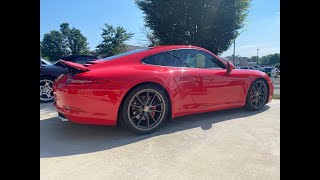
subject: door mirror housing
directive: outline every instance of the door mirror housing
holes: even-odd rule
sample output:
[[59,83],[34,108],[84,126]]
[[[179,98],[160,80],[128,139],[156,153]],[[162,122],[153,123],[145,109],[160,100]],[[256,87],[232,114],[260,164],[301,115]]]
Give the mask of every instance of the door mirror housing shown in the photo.
[[234,65],[231,63],[227,62],[227,67],[226,65],[227,73],[229,73],[234,69],[235,69]]

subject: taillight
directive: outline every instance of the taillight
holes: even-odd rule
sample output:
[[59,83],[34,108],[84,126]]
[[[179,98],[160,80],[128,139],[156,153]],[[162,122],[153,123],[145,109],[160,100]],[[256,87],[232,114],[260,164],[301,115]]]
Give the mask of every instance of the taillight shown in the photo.
[[107,81],[109,80],[95,79],[88,78],[78,77],[69,77],[67,81],[67,84],[101,84],[109,82]]

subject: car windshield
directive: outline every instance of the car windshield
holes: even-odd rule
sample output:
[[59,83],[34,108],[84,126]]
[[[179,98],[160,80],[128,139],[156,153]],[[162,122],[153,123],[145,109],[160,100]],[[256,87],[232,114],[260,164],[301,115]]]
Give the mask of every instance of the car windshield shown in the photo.
[[136,53],[145,51],[151,49],[149,48],[142,48],[144,49],[140,49],[134,50],[120,54],[112,56],[111,56],[104,58],[98,60],[110,60],[118,58],[129,55],[134,54]]

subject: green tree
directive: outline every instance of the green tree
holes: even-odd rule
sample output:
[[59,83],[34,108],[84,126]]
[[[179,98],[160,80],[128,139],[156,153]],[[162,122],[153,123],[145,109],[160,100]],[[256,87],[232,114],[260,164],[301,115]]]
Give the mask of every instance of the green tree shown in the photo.
[[143,29],[142,27],[142,32],[145,36],[145,38],[144,42],[145,42],[147,43],[142,43],[146,46],[151,47],[159,45],[159,41],[155,36],[153,32],[148,28],[144,27]]
[[257,62],[258,61],[258,57],[256,56],[252,56],[250,59],[251,62]]
[[151,47],[159,45],[159,41],[152,32],[149,32],[146,36],[147,39],[149,43],[148,46]]
[[263,65],[269,65],[269,58],[266,56],[262,56],[264,57],[259,58],[259,62],[261,62],[258,64]]
[[134,34],[132,33],[128,33],[123,27],[119,26],[115,28],[111,25],[105,24],[105,28],[102,28],[102,33],[101,35],[103,39],[102,41],[96,48],[95,54],[98,56],[110,56],[118,54],[122,52],[126,45],[125,46],[125,41],[131,39]]
[[239,34],[238,30],[242,29],[244,27],[244,23],[248,13],[248,9],[250,5],[251,0],[186,0],[182,1],[170,0],[161,1],[157,0],[136,0],[135,2],[143,12],[146,25],[148,27],[153,31],[153,35],[158,39],[160,45],[175,44],[187,44],[201,46],[211,51],[216,54],[219,54],[228,49],[228,48]]
[[262,65],[274,65],[278,63],[280,63],[280,54],[278,53],[274,53],[276,54],[270,54],[262,57],[258,60],[260,61]]
[[53,30],[48,33],[44,34],[43,40],[41,41],[41,45],[40,47],[42,56],[48,58],[48,60],[53,61],[57,60],[62,57],[68,55],[69,53],[65,46],[63,45],[64,41],[64,39],[62,35],[59,31]]
[[81,31],[75,28],[70,28],[68,23],[62,23],[60,26],[60,31],[54,30],[49,32],[44,35],[43,39],[40,43],[40,47],[41,55],[49,60],[54,61],[59,59],[64,56],[72,55],[89,54],[90,52],[88,47],[87,38],[81,34]]
[[89,50],[88,46],[87,39],[84,35],[82,35],[80,30],[73,27],[74,28],[70,28],[68,23],[62,23],[60,26],[60,31],[62,34],[64,40],[63,42],[63,46],[65,46],[67,48],[71,55],[89,54]]
[[274,64],[280,63],[280,54],[278,53],[273,54],[269,55],[269,64],[272,65],[276,65]]

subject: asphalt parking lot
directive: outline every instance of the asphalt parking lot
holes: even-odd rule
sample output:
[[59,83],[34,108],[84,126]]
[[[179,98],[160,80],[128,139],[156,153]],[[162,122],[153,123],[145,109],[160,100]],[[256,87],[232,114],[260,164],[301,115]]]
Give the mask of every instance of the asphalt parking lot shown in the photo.
[[181,117],[169,122],[161,129],[155,133],[141,136],[133,134],[127,130],[120,127],[99,126],[74,124],[69,122],[60,122],[51,104],[40,104],[40,179],[47,179],[175,179],[280,179],[280,100],[274,99],[259,112],[251,112],[240,108]]

